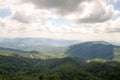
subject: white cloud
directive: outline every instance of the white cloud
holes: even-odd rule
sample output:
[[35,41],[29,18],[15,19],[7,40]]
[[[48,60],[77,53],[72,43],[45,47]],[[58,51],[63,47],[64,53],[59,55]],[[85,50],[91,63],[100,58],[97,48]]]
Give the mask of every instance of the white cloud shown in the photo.
[[112,0],[116,3],[120,0]]
[[52,1],[46,0],[23,0],[24,4],[25,3],[29,2],[33,4],[40,9],[44,9],[54,11],[62,15],[67,16],[72,15],[73,18],[77,18],[75,19],[79,21],[76,22],[88,22],[86,23],[91,22],[91,23],[98,22],[103,22],[108,20],[111,19],[114,14],[115,11],[114,10],[112,5],[108,4],[108,1],[106,0],[50,0]]
[[[97,0],[92,2],[91,2],[89,6],[87,5],[86,4],[87,8],[87,11],[86,12],[87,14],[82,18],[78,19],[79,21],[80,22],[91,23],[104,22],[110,19],[111,19],[114,14],[113,6],[111,5],[107,5],[107,4],[103,2],[98,0],[97,2]],[[89,12],[88,14],[87,12]]]
[[[10,8],[11,12],[11,15],[5,18],[1,19],[0,20],[0,32],[1,32],[0,36],[13,37],[41,37],[56,38],[73,39],[88,40],[86,39],[94,40],[98,40],[102,39],[107,40],[109,39],[120,40],[120,39],[118,39],[120,32],[120,17],[117,15],[120,15],[120,11],[119,10],[115,11],[112,4],[108,4],[107,0],[51,0],[51,3],[50,0],[5,0],[1,2],[0,8]],[[69,22],[64,22],[63,19],[68,21]],[[114,19],[113,21],[113,17],[116,17],[115,21]],[[51,18],[53,19],[53,21],[48,19]],[[76,19],[77,21],[79,23],[76,23]],[[114,36],[109,36],[109,35],[113,35]],[[59,20],[61,21],[59,24]],[[63,18],[62,20],[60,19]]]

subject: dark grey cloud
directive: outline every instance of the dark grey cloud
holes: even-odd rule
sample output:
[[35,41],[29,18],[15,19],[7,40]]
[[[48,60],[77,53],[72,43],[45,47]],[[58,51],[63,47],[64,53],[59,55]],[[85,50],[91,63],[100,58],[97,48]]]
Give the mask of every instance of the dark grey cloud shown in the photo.
[[58,13],[63,14],[72,13],[70,12],[77,11],[78,10],[78,6],[83,2],[88,1],[92,1],[90,0],[23,0],[23,2],[28,2],[32,3],[38,7],[38,8],[43,9],[55,9]]
[[2,22],[0,22],[0,27],[5,27],[6,24]]
[[[37,8],[41,9],[54,10],[58,13],[57,14],[65,15],[70,14],[73,12],[75,12],[79,13],[80,16],[82,12],[83,14],[85,6],[82,5],[83,2],[86,2],[91,5],[92,2],[93,6],[93,9],[90,8],[92,12],[93,13],[89,13],[88,16],[83,17],[85,18],[79,18],[78,16],[78,19],[76,19],[78,23],[94,23],[98,22],[98,23],[107,21],[108,20],[112,18],[113,14],[112,10],[111,8],[107,8],[106,9],[107,5],[102,5],[101,1],[102,2],[106,3],[105,2],[101,0],[102,1],[97,0],[99,1],[95,0],[22,0],[23,3],[30,3],[34,4]],[[86,6],[89,7],[91,6]],[[108,9],[110,10],[107,10]]]
[[23,23],[27,23],[31,22],[31,20],[30,16],[24,14],[26,13],[17,11],[13,16],[12,18],[15,20],[16,20]]
[[88,17],[83,18],[79,19],[77,19],[77,22],[82,23],[101,23],[106,21],[112,18],[113,13],[111,13],[107,15],[106,16],[103,12],[103,14],[95,14],[97,15],[90,14],[90,16]]
[[120,28],[107,28],[106,31],[108,33],[120,33]]

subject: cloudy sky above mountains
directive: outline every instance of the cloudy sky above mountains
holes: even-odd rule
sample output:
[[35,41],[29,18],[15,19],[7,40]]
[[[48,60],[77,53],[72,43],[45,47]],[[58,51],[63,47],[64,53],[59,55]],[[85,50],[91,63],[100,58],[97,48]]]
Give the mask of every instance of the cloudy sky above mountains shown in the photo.
[[105,40],[120,41],[119,34],[120,36],[120,0],[0,0],[0,37],[40,37],[47,38],[66,39],[70,39],[89,40]]

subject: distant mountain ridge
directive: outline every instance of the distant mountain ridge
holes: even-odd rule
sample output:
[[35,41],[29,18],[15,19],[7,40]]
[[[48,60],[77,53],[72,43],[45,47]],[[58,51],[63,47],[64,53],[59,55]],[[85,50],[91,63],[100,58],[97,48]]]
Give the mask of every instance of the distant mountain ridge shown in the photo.
[[80,43],[80,41],[74,40],[62,40],[54,39],[40,38],[0,38],[0,46],[3,47],[8,47],[17,48],[18,49],[22,47],[23,49],[23,47],[36,46],[52,46],[61,47],[68,46],[78,43]]
[[17,49],[8,48],[0,47],[0,51],[5,51],[14,52],[19,53],[17,52],[22,53],[31,53],[38,54],[40,52],[34,51],[25,51]]
[[0,38],[0,48],[1,54],[6,53],[6,51],[9,56],[9,52],[12,53],[24,56],[24,54],[27,58],[27,56],[31,56],[32,58],[37,57],[35,58],[40,58],[42,54],[42,57],[46,57],[46,55],[48,59],[50,56],[50,58],[54,57],[54,58],[59,56],[60,57],[68,56],[73,57],[79,57],[83,59],[88,59],[99,58],[110,59],[117,58],[115,59],[120,59],[120,46],[116,46],[108,42],[104,41],[96,41],[82,42],[74,40],[58,40],[42,38]]
[[92,41],[90,42],[86,42],[71,46],[69,48],[66,52],[67,55],[74,57],[78,57],[86,59],[97,58],[111,59],[114,58],[114,49],[119,46],[116,46],[104,41]]

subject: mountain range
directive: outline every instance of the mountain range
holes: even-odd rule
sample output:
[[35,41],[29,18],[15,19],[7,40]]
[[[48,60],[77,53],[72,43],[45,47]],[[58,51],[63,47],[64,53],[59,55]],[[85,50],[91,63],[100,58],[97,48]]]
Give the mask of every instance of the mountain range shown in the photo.
[[72,40],[74,41],[70,40],[56,40],[52,39],[38,38],[14,38],[16,39],[12,38],[13,39],[9,38],[0,38],[0,47],[1,45],[0,50],[1,54],[4,54],[2,53],[9,55],[18,55],[28,57],[32,56],[33,58],[35,57],[39,58],[40,57],[41,59],[41,56],[44,57],[50,58],[70,56],[71,57],[80,57],[82,59],[91,59],[95,58],[112,59],[119,59],[120,57],[120,47],[104,41],[95,41],[83,42]]
[[68,50],[66,51],[66,55],[67,54],[73,57],[80,57],[86,59],[97,58],[101,58],[110,59],[114,58],[114,50],[117,46],[111,44],[107,42],[101,41],[90,41],[92,42],[87,42],[78,44],[76,45],[70,46]]
[[78,43],[80,43],[80,41],[76,40],[65,40],[55,39],[41,38],[0,38],[0,46],[13,47],[19,48],[23,47],[34,46],[52,46],[61,47],[68,46]]
[[117,46],[108,42],[102,41],[91,41],[87,42],[73,41],[60,40],[44,39],[27,39],[29,38],[21,39],[11,39],[5,38],[7,39],[0,39],[0,80],[120,80],[120,76],[119,78],[120,72],[120,46]]

